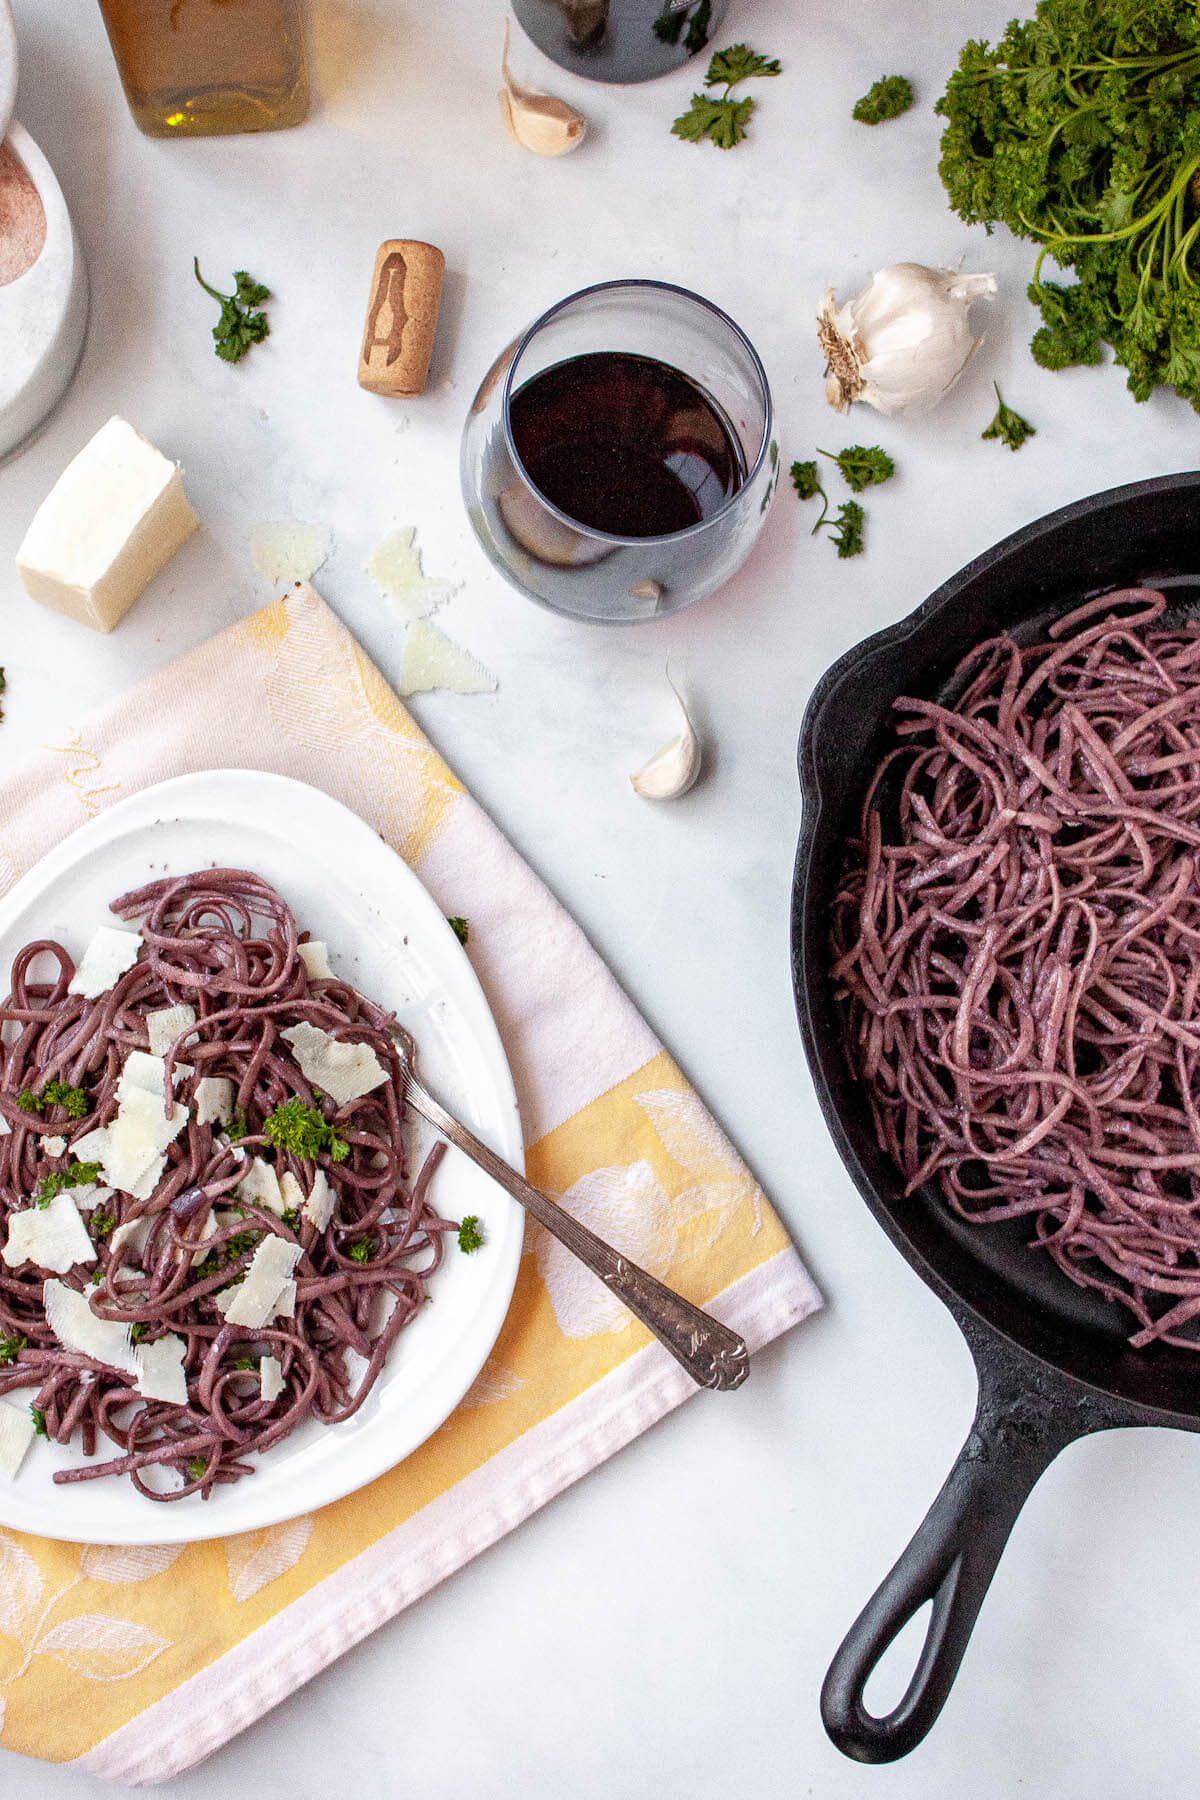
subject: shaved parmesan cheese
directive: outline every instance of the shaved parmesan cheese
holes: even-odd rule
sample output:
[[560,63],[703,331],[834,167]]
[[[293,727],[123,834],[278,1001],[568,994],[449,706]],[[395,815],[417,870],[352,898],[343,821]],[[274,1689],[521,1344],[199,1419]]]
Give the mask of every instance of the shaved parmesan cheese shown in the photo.
[[318,1168],[315,1173],[311,1190],[301,1209],[303,1216],[310,1220],[322,1232],[328,1225],[334,1209],[335,1197],[327,1177],[323,1169]]
[[340,1041],[327,1032],[304,1021],[283,1031],[281,1035],[292,1046],[298,1066],[307,1079],[326,1093],[340,1106],[371,1092],[389,1078],[370,1044]]
[[188,1400],[187,1383],[183,1365],[187,1347],[184,1339],[172,1333],[154,1342],[140,1345],[136,1350],[137,1367],[137,1390],[146,1398],[185,1407]]
[[195,1089],[196,1116],[198,1124],[229,1123],[233,1115],[234,1086],[231,1079],[216,1077],[202,1077]]
[[136,1050],[130,1053],[123,1064],[117,1087],[118,1100],[122,1101],[135,1089],[163,1096],[165,1091],[165,1062],[162,1055]]
[[12,1128],[8,1121],[2,1113],[0,1113],[0,1139],[11,1134]]
[[43,1285],[43,1302],[48,1326],[64,1349],[76,1351],[112,1368],[133,1375],[137,1374],[137,1353],[132,1343],[129,1325],[99,1318],[93,1313],[87,1297],[58,1280],[49,1278]]
[[333,972],[330,965],[326,943],[319,941],[298,944],[298,953],[311,980],[332,979]]
[[92,999],[112,989],[123,974],[134,965],[143,942],[139,934],[102,925],[94,935],[68,986],[68,993]]
[[55,1196],[46,1207],[33,1206],[9,1215],[7,1240],[1,1253],[5,1263],[12,1269],[28,1263],[63,1274],[79,1264],[96,1262],[96,1251],[69,1191]]
[[84,1184],[70,1189],[70,1197],[80,1212],[90,1211],[112,1199],[112,1189],[95,1184]]
[[0,1477],[15,1478],[36,1433],[31,1411],[28,1405],[22,1404],[20,1408],[3,1403],[0,1407]]
[[266,1322],[270,1323],[272,1318],[279,1317],[294,1319],[297,1294],[297,1283],[292,1277],[283,1283],[271,1314]]
[[130,1254],[130,1262],[137,1263],[142,1257],[153,1221],[151,1215],[145,1215],[117,1226],[110,1239],[110,1253],[114,1257],[128,1245]]
[[238,1198],[252,1204],[261,1206],[281,1217],[286,1209],[278,1176],[273,1166],[259,1157],[252,1157],[235,1191]]
[[53,1135],[42,1139],[42,1148],[52,1158],[60,1157],[65,1154],[67,1147],[67,1139],[61,1135]]
[[108,1148],[109,1136],[107,1128],[97,1127],[77,1139],[73,1146],[73,1154],[81,1161],[102,1161]]
[[269,1235],[260,1243],[249,1265],[245,1279],[234,1291],[232,1299],[222,1309],[229,1323],[254,1328],[262,1327],[272,1317],[301,1254],[300,1245],[287,1243],[281,1236]]
[[439,688],[462,695],[494,692],[498,684],[496,678],[469,653],[424,619],[419,619],[408,626],[401,672],[397,688],[402,699]]
[[287,1170],[280,1178],[280,1188],[284,1208],[288,1211],[301,1212],[305,1203],[304,1191],[294,1174]]
[[284,1383],[281,1364],[275,1356],[266,1356],[260,1363],[259,1368],[262,1399],[267,1402],[273,1402],[283,1390]]
[[150,1053],[163,1058],[178,1038],[196,1024],[196,1012],[190,1005],[180,1004],[150,1013],[146,1016]]

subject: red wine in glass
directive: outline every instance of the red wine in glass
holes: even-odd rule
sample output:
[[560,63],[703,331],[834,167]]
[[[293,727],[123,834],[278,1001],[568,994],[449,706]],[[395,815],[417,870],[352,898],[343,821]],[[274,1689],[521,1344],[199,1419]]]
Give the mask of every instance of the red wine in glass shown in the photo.
[[682,532],[712,516],[744,485],[746,467],[740,444],[715,400],[685,373],[651,356],[621,352],[594,352],[567,359],[530,378],[514,395],[509,408],[513,443],[529,480],[559,511],[589,528],[623,538],[657,537]]

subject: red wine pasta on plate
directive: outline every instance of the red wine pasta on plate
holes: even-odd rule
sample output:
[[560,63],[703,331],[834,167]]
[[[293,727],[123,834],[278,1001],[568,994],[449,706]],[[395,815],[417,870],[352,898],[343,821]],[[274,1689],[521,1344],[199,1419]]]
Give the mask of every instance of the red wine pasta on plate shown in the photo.
[[100,928],[77,965],[63,944],[31,942],[13,960],[10,997],[0,1007],[0,1466],[12,1474],[25,1453],[12,1401],[28,1401],[33,1430],[82,1449],[81,1460],[53,1475],[60,1484],[125,1474],[146,1498],[170,1501],[239,1480],[305,1419],[331,1425],[352,1417],[374,1385],[397,1338],[418,1314],[457,1225],[437,1215],[427,1195],[442,1147],[408,1170],[402,1128],[403,1066],[389,1030],[393,1017],[332,973],[324,945],[304,940],[285,901],[255,873],[218,868],[158,881],[113,901],[112,911],[129,929]]
[[896,739],[871,781],[834,907],[834,967],[849,1059],[868,1093],[879,1143],[903,1172],[909,1193],[931,1180],[957,1215],[978,1225],[1028,1219],[1032,1245],[1048,1253],[1067,1277],[1130,1310],[1136,1347],[1160,1340],[1197,1350],[1200,1309],[1200,625],[1169,623],[1163,594],[1134,588],[1080,606],[1031,645],[998,635],[972,649],[953,677],[956,700],[898,699]]

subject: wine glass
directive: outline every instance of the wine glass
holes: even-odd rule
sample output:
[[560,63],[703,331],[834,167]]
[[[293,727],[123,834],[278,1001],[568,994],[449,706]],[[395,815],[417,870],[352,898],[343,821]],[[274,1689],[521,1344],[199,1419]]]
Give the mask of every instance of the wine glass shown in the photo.
[[657,281],[631,279],[597,284],[558,302],[507,348],[487,372],[473,403],[462,439],[461,477],[468,515],[487,556],[514,587],[559,614],[597,622],[626,622],[666,616],[716,590],[743,564],[759,534],[777,484],[779,461],[769,389],[761,361],[744,333],[717,306],[686,289]]

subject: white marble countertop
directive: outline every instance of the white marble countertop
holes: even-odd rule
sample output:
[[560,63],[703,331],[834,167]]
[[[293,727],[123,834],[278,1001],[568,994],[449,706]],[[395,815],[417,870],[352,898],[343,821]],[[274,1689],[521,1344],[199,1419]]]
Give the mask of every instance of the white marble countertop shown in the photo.
[[[733,0],[727,31],[784,58],[786,77],[763,88],[752,140],[731,156],[674,142],[667,128],[693,87],[691,70],[637,90],[601,89],[549,70],[519,38],[517,70],[578,101],[595,122],[585,148],[559,164],[529,157],[502,135],[495,105],[503,0],[313,0],[318,107],[303,128],[257,139],[154,143],[132,127],[94,4],[15,0],[22,68],[17,114],[50,156],[76,215],[94,285],[90,334],[80,375],[42,437],[0,472],[0,657],[10,676],[0,771],[70,736],[91,709],[270,596],[248,561],[251,525],[286,518],[324,525],[336,548],[316,583],[387,673],[397,673],[402,639],[363,566],[389,528],[417,525],[429,573],[463,583],[439,621],[498,675],[494,697],[428,696],[413,708],[449,760],[583,925],[756,1168],[828,1295],[828,1310],[760,1358],[742,1395],[690,1404],[171,1789],[181,1800],[318,1795],[637,1800],[663,1795],[1008,1800],[1015,1794],[1114,1800],[1191,1783],[1197,1746],[1200,1440],[1169,1431],[1112,1434],[1071,1448],[1049,1472],[1021,1517],[940,1725],[908,1762],[872,1771],[845,1762],[823,1737],[816,1696],[833,1648],[936,1494],[970,1421],[975,1386],[967,1352],[948,1316],[895,1254],[851,1188],[817,1114],[794,1023],[787,955],[789,888],[799,809],[793,754],[805,699],[824,666],[860,636],[902,615],[971,556],[1045,510],[1102,487],[1191,464],[1198,421],[1172,398],[1137,408],[1110,369],[1046,375],[1028,359],[1027,246],[963,229],[943,204],[930,106],[962,40],[999,29],[1011,0],[932,7]],[[459,424],[481,372],[513,331],[574,286],[634,272],[692,284],[731,311],[762,352],[776,396],[785,461],[854,438],[885,443],[902,471],[870,504],[869,554],[841,564],[785,487],[746,570],[721,594],[660,625],[600,630],[555,620],[505,587],[474,545],[457,492]],[[111,638],[98,638],[27,601],[12,560],[28,518],[68,457],[115,410],[181,461],[204,527]],[[921,422],[834,421],[824,405],[811,313],[827,282],[849,293],[872,267],[903,258],[995,268],[1002,282],[979,360],[941,411]],[[355,387],[354,360],[373,254],[384,236],[425,237],[445,247],[450,273],[431,392],[419,402],[383,402]],[[211,275],[246,265],[277,290],[270,342],[233,371],[210,354],[210,309],[189,274],[194,251]],[[671,723],[662,669],[668,656],[709,746],[704,783],[674,808],[639,803],[626,781]],[[850,105],[876,76],[899,69],[917,80],[921,109],[875,132],[851,123]],[[23,1800],[70,1800],[94,1781],[0,1754],[0,1784]],[[1017,456],[981,440],[993,375],[1039,433]]]

